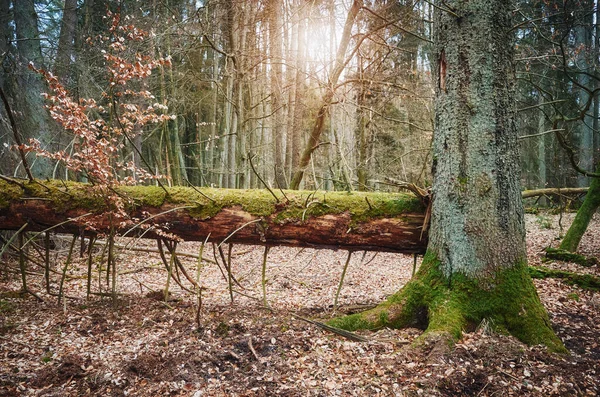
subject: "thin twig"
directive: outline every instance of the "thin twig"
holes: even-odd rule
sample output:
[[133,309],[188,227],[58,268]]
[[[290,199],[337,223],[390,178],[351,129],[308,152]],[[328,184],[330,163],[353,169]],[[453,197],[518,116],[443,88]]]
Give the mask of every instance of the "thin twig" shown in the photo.
[[266,308],[270,308],[267,300],[266,285],[266,269],[268,253],[270,249],[270,246],[265,246],[263,254],[262,269],[262,275],[261,280],[263,295],[263,303]]
[[25,189],[25,185],[13,179],[0,174],[0,179],[4,180],[5,181],[16,185],[20,187],[24,190]]
[[[340,279],[336,293],[334,300],[333,311],[336,312],[338,307],[338,300],[340,292],[342,288],[347,269],[350,262],[353,251],[348,251],[347,259],[346,259]],[[363,254],[363,258],[364,260],[364,256]]]
[[279,203],[279,199],[274,193],[271,189],[262,178],[256,170],[253,164],[252,159],[256,156],[249,153],[248,152],[248,157],[249,163],[254,173],[260,181],[271,194],[272,194],[275,199],[277,203]]
[[323,323],[305,318],[292,313],[292,317],[309,323],[327,331],[334,333],[352,341],[363,342],[368,342],[369,340],[368,338],[361,336],[351,332],[327,325]]
[[262,363],[262,361],[258,355],[257,354],[253,346],[252,340],[252,336],[249,336],[248,343],[249,350],[250,350],[252,354],[259,363]]
[[189,185],[192,189],[205,198],[214,203],[216,202],[216,201],[201,191],[189,181],[187,177],[184,177],[185,180]]
[[17,144],[18,149],[25,171],[30,182],[34,182],[34,178],[29,167],[23,147],[23,143],[18,132],[17,128],[10,105],[6,97],[4,92],[0,86],[0,96],[2,100],[10,122],[14,137],[15,141]]

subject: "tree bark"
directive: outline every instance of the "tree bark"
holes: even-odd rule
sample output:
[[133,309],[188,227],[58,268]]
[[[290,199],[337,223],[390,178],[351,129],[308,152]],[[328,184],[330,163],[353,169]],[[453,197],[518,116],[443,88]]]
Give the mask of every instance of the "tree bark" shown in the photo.
[[426,329],[420,340],[439,342],[432,345],[444,350],[467,329],[474,329],[484,321],[499,332],[512,334],[525,343],[546,345],[553,350],[565,352],[564,346],[554,333],[527,270],[526,262],[524,216],[519,186],[517,140],[513,102],[513,38],[511,18],[512,3],[501,0],[444,1],[435,12],[436,30],[434,52],[437,62],[436,119],[433,148],[432,215],[427,253],[417,274],[403,289],[370,311],[332,320],[330,324],[345,329],[416,326]]
[[[209,241],[264,245],[273,245],[412,253],[424,253],[427,236],[421,234],[425,210],[418,199],[404,194],[321,192],[286,191],[287,200],[284,204],[282,194],[278,201],[266,190],[196,189],[179,187],[168,189],[169,196],[160,188],[154,186],[118,187],[117,192],[125,204],[125,214],[117,223],[119,233],[147,238],[155,238],[169,234],[187,241],[204,241],[209,235]],[[110,226],[105,198],[91,185],[73,183],[63,184],[57,181],[44,182],[45,186],[35,183],[25,183],[23,189],[17,185],[0,180],[0,229],[17,230],[27,222],[29,231],[41,231],[51,227],[57,232],[74,234],[85,228],[91,229],[89,233],[108,233]]]

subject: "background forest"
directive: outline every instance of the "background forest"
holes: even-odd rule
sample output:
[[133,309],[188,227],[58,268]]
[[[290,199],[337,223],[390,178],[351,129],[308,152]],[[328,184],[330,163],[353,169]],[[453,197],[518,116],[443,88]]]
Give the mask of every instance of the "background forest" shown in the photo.
[[[430,53],[433,5],[428,1],[268,0],[262,1],[216,0],[119,0],[0,0],[0,85],[17,117],[15,121],[25,143],[36,138],[35,150],[47,157],[28,153],[35,177],[89,181],[91,166],[64,167],[65,161],[84,148],[82,135],[64,110],[66,97],[82,104],[88,123],[105,132],[117,148],[110,162],[119,177],[142,181],[132,164],[164,179],[166,184],[243,188],[262,187],[261,178],[271,187],[340,190],[388,190],[389,177],[423,186],[430,185],[430,144],[433,127],[433,91]],[[599,50],[596,2],[591,0],[519,1],[515,12],[517,44],[518,117],[523,184],[525,188],[587,186],[590,182],[583,172],[593,172],[599,161]],[[0,172],[5,175],[25,176],[4,106],[0,126]],[[56,83],[66,87],[59,96]]]

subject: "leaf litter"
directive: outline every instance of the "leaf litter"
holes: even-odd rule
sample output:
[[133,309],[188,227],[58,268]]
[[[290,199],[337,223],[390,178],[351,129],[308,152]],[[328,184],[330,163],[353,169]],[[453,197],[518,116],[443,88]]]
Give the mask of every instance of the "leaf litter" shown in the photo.
[[[97,295],[86,301],[85,260],[70,266],[63,291],[70,298],[57,305],[56,297],[45,295],[42,275],[28,275],[29,284],[45,301],[40,303],[29,297],[19,295],[20,283],[18,276],[4,272],[0,276],[0,396],[264,396],[594,396],[600,394],[600,295],[552,279],[534,280],[541,299],[550,314],[551,324],[572,354],[565,356],[550,354],[541,346],[528,347],[511,337],[495,334],[485,322],[464,337],[451,352],[440,357],[410,346],[421,330],[412,329],[360,332],[369,342],[351,342],[298,319],[292,315],[324,320],[334,316],[333,303],[347,253],[340,251],[273,247],[267,260],[266,287],[269,308],[263,307],[261,277],[262,247],[235,245],[232,250],[232,271],[238,282],[232,305],[226,281],[215,263],[204,262],[199,276],[203,288],[199,327],[196,321],[197,299],[171,282],[169,300],[164,302],[165,270],[158,253],[120,250],[118,261],[118,301]],[[398,290],[412,275],[413,257],[395,254],[353,253],[340,294],[338,314],[364,309]],[[559,244],[559,216],[547,215],[542,223],[537,215],[526,215],[529,264],[541,265],[544,248]],[[596,216],[582,242],[581,253],[600,258],[600,222]],[[573,264],[550,262],[543,266],[599,276],[599,267],[583,268]],[[196,258],[180,257],[189,274],[196,275]],[[181,243],[177,251],[198,254],[199,243]],[[107,289],[96,273],[92,290]],[[64,250],[53,265],[59,271],[64,264]],[[572,214],[564,214],[561,222],[564,229],[571,223]],[[152,242],[139,240],[135,246],[153,249]],[[214,260],[211,247],[206,247],[204,257]],[[69,243],[57,239],[57,252]],[[57,292],[58,276],[53,275],[52,288]],[[29,265],[31,271],[39,273],[39,268]]]

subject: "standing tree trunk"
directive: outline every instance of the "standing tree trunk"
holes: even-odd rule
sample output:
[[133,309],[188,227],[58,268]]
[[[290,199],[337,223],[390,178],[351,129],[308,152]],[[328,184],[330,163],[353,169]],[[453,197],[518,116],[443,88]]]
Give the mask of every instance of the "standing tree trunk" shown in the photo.
[[[11,47],[10,43],[13,36],[13,32],[11,24],[10,4],[10,0],[0,0],[0,53],[3,64],[5,62],[5,58]],[[5,78],[5,75],[0,75],[0,85]]]
[[[593,216],[600,206],[600,178],[592,178],[592,182],[582,205],[577,212],[577,214],[561,243],[559,248],[571,252],[576,252],[583,236],[586,231]],[[596,173],[600,173],[600,165],[596,167]]]
[[512,3],[504,0],[443,1],[443,9],[450,9],[452,14],[437,8],[435,17],[436,29],[434,53],[437,59],[436,124],[433,147],[433,195],[431,228],[428,249],[418,273],[403,289],[370,311],[332,320],[332,325],[347,329],[413,326],[418,324],[426,330],[422,338],[443,343],[435,345],[442,347],[459,338],[465,329],[473,329],[485,321],[496,330],[514,335],[527,344],[543,344],[556,351],[565,351],[563,344],[554,333],[532,282],[526,271],[525,233],[518,172],[517,139],[513,98],[514,70],[513,63]]
[[[44,86],[40,75],[28,69],[28,64],[32,63],[39,68],[44,66],[40,43],[40,38],[36,13],[33,0],[20,0],[13,1],[18,55],[18,67],[20,71],[17,76],[16,86],[19,90],[19,94],[15,93],[16,108],[20,108],[22,116],[18,118],[20,130],[27,143],[29,138],[39,139],[42,149],[49,149],[52,140],[49,115],[44,108],[44,102],[41,95],[44,90]],[[31,170],[36,178],[46,178],[52,176],[52,163],[48,158],[39,157],[32,163]]]
[[[584,72],[577,75],[578,82],[581,86],[579,94],[579,101],[582,107],[588,106],[588,101],[593,101],[592,94],[596,80],[591,78],[587,73],[593,73],[593,69],[590,65],[590,55],[592,52],[592,32],[594,12],[593,11],[594,1],[584,1],[581,5],[589,10],[587,17],[589,21],[584,20],[584,24],[580,25],[575,28],[576,47],[581,47],[584,49],[578,52],[577,67]],[[593,169],[593,160],[594,138],[593,121],[592,117],[593,111],[588,109],[583,116],[578,128],[579,142],[577,142],[579,149],[579,166],[583,169],[589,171]],[[586,175],[578,174],[577,181],[577,187],[586,187],[590,185],[590,180]]]
[[368,172],[367,161],[368,155],[367,108],[366,93],[367,89],[365,85],[367,83],[363,80],[364,76],[363,57],[359,52],[358,57],[358,76],[359,80],[357,90],[357,115],[356,138],[356,143],[355,141],[357,155],[356,166],[356,170],[358,182],[358,191],[366,191],[368,187]]
[[[10,10],[10,0],[0,0],[0,67],[4,71],[8,71],[10,67],[8,65],[8,55],[12,48],[11,43],[13,36],[12,20]],[[10,127],[4,123],[0,123],[0,172],[4,175],[9,175],[15,170],[18,159],[14,152],[9,149],[14,143]],[[0,87],[7,95],[11,95],[12,91],[11,83],[13,82],[7,73],[0,73]],[[4,114],[4,106],[1,106],[0,117],[7,119],[7,115]]]
[[302,4],[300,0],[297,5],[298,7],[298,27],[296,53],[295,90],[294,106],[292,120],[292,126],[289,133],[290,139],[289,143],[291,155],[290,171],[293,172],[298,169],[300,162],[300,154],[302,138],[303,120],[305,113],[305,104],[303,100],[306,92],[306,63],[305,59],[306,45],[306,40],[307,6]]
[[75,33],[77,21],[77,0],[65,0],[63,11],[63,15],[61,23],[61,27],[57,50],[54,66],[54,73],[63,83],[68,82],[70,75],[70,69],[74,52]]
[[283,106],[282,89],[283,85],[282,72],[282,39],[281,22],[282,24],[281,0],[270,0],[269,7],[269,46],[271,71],[270,69],[271,107],[273,115],[271,122],[274,146],[275,180],[277,187],[282,188],[286,188],[287,184],[285,176],[285,167],[283,115]]

